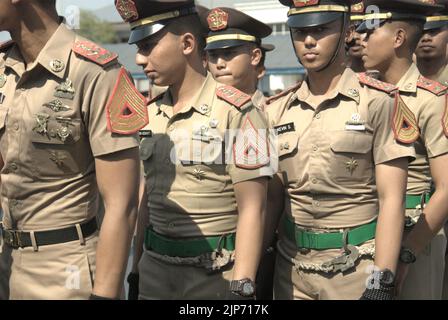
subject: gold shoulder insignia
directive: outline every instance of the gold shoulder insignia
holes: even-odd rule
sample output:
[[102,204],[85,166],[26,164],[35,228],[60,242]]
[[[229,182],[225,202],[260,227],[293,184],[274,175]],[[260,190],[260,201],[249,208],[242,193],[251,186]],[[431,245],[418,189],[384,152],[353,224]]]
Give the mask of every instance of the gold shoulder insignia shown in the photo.
[[283,97],[294,91],[295,91],[300,88],[303,82],[304,81],[299,81],[299,82],[281,92],[276,95],[273,96],[266,99],[266,105],[268,105],[282,97]]
[[137,132],[149,123],[146,99],[135,87],[127,72],[124,68],[121,68],[118,79],[106,108],[107,112],[107,122],[108,130],[114,133],[123,134],[132,134]]
[[398,89],[397,88],[397,87],[392,84],[387,83],[376,79],[371,77],[366,73],[360,73],[359,72],[358,77],[360,83],[376,89],[390,94],[392,92]]
[[216,89],[216,93],[218,97],[224,100],[233,105],[239,109],[240,108],[247,103],[251,101],[251,96],[250,96],[235,88],[231,86],[221,86]]
[[409,144],[414,142],[418,139],[420,134],[416,118],[412,111],[409,109],[399,94],[396,94],[395,107],[393,117],[392,129],[393,129],[396,140],[402,143]]
[[440,95],[446,92],[448,88],[440,83],[436,81],[428,79],[422,76],[420,76],[417,83],[417,87],[427,90],[436,95]]
[[104,66],[118,58],[118,55],[107,50],[99,46],[92,42],[88,41],[78,41],[74,43],[72,50],[77,54],[81,56],[102,66]]

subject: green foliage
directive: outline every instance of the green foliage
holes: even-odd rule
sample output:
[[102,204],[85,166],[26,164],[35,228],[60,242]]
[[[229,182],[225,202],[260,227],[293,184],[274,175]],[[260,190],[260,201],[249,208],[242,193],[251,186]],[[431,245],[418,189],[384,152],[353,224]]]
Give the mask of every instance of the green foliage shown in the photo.
[[80,15],[80,29],[75,31],[79,34],[94,42],[99,43],[117,43],[119,39],[116,32],[111,24],[103,21],[98,18],[92,13],[85,10],[81,10]]

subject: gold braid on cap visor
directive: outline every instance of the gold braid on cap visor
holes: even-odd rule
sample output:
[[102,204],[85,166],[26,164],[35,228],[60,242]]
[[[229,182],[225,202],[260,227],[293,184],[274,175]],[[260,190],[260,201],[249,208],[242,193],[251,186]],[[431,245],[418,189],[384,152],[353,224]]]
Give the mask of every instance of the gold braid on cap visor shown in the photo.
[[436,16],[432,17],[427,17],[427,20],[425,21],[429,22],[446,21],[448,21],[448,16]]
[[365,19],[365,16],[363,15],[352,15],[350,18],[351,21],[361,21]]
[[302,14],[308,13],[327,12],[349,12],[349,8],[344,6],[336,5],[319,5],[317,6],[308,7],[302,8],[293,8],[288,11],[288,16]]
[[218,41],[225,40],[240,40],[252,42],[257,42],[257,38],[253,36],[246,35],[240,34],[224,34],[226,35],[221,35],[211,36],[206,38],[206,42],[207,44]]
[[134,22],[130,24],[131,28],[132,29],[145,25],[155,23],[162,20],[170,19],[175,18],[180,16],[180,12],[181,11],[177,10],[175,11],[169,12],[145,18]]

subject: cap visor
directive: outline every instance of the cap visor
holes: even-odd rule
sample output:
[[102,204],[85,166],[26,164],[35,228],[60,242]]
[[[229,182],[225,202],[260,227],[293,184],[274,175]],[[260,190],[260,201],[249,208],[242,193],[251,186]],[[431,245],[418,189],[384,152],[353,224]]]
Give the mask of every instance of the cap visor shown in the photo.
[[130,36],[128,42],[128,44],[134,44],[144,39],[153,35],[163,29],[166,25],[167,24],[161,23],[157,23],[155,24],[147,25],[139,27],[136,28],[131,31]]
[[294,15],[292,15],[288,18],[287,23],[290,28],[301,28],[312,27],[321,25],[329,23],[342,18],[343,13],[339,12],[312,12],[314,13],[309,13]]
[[225,49],[226,48],[235,47],[252,43],[254,44],[256,43],[252,42],[241,40],[222,40],[218,41],[212,42],[206,45],[205,50]]
[[262,44],[260,47],[265,51],[267,52],[272,51],[275,49],[275,46],[271,44]]
[[448,21],[429,21],[431,22],[426,22],[424,26],[424,31],[426,31],[430,30],[443,28],[444,26],[448,25]]

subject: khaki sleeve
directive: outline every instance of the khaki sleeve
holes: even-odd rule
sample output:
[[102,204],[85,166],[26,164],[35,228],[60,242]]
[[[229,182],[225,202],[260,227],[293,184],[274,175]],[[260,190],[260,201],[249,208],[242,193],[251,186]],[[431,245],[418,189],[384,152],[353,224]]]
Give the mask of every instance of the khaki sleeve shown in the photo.
[[107,115],[106,106],[113,95],[115,86],[120,72],[120,65],[116,64],[115,66],[104,69],[95,76],[91,82],[85,94],[83,106],[83,111],[84,121],[87,128],[90,143],[93,155],[96,157],[109,154],[128,149],[134,148],[139,146],[137,134],[123,135],[110,132],[107,127]]
[[436,96],[423,106],[418,122],[420,130],[420,134],[426,148],[429,157],[432,158],[448,153],[448,139],[444,132],[442,121],[446,108],[446,96]]
[[373,157],[376,165],[400,158],[407,157],[410,161],[415,159],[415,150],[413,144],[405,144],[401,143],[396,140],[392,126],[393,116],[395,106],[395,102],[393,98],[386,95],[381,97],[377,97],[370,102],[369,109],[369,121],[374,131],[373,135],[374,139],[373,144]]
[[230,139],[232,146],[231,154],[227,166],[227,170],[234,184],[245,181],[256,179],[262,177],[272,177],[273,173],[271,166],[269,142],[269,129],[265,113],[253,106],[251,106],[234,115],[229,124],[230,134]]

